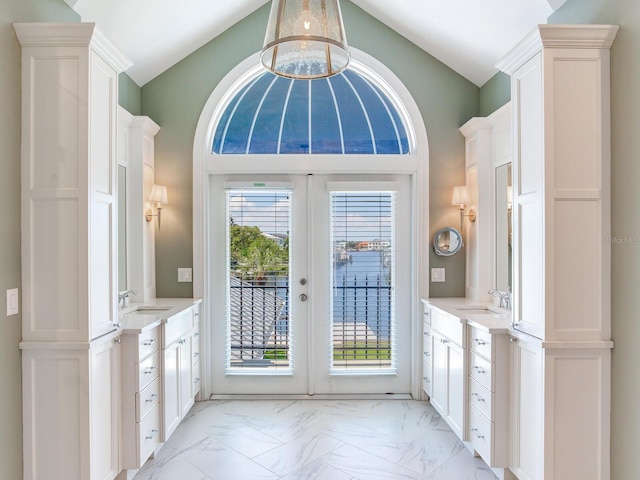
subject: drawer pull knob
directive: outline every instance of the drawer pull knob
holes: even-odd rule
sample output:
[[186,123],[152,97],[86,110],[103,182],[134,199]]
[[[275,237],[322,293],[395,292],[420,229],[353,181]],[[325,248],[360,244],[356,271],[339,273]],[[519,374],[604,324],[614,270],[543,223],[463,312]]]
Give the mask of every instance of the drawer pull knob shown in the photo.
[[428,357],[430,356],[430,352],[425,352],[427,351],[423,352],[424,356]]
[[154,429],[153,429],[150,434],[151,435],[146,436],[146,439],[149,440],[153,439],[153,438],[158,432],[158,430]]
[[430,379],[427,377],[423,377],[423,380],[428,383],[430,383]]
[[481,339],[477,339],[477,338],[473,340],[476,344],[480,346],[488,344]]
[[200,378],[198,377],[194,379],[194,384],[196,384],[200,382]]
[[153,403],[158,396],[159,395],[155,393],[149,396],[151,397],[144,402],[146,403]]
[[484,435],[480,435],[478,429],[476,428],[472,428],[471,431],[472,432],[475,434],[478,439],[483,439],[485,438]]
[[194,358],[198,358],[200,354],[201,353],[198,352],[194,353]]
[[154,373],[152,372],[158,368],[156,366],[152,366],[146,369],[145,368],[144,374],[149,374]]
[[154,344],[157,340],[155,339],[148,339],[142,344],[145,346],[150,346]]
[[473,366],[473,370],[474,369],[480,374],[484,374],[487,372],[481,367],[477,366]]
[[485,402],[485,399],[479,396],[479,394],[474,392],[473,394],[472,392],[472,396],[475,396],[478,402]]

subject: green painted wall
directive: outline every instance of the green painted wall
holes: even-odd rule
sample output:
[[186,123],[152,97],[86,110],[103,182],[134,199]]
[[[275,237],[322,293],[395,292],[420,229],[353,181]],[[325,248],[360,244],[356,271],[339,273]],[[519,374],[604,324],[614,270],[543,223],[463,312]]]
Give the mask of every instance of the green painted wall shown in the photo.
[[79,17],[61,0],[1,0],[0,9],[0,114],[2,121],[0,131],[0,206],[0,260],[0,477],[9,480],[22,480],[22,437],[21,356],[18,347],[21,337],[21,315],[6,317],[6,289],[21,287],[20,206],[20,187],[21,51],[12,24],[14,22],[29,21],[77,22]]
[[485,83],[480,90],[479,105],[479,116],[484,117],[488,116],[510,101],[511,97],[510,84],[510,76],[502,72],[499,72]]
[[133,115],[141,115],[141,88],[125,73],[120,73],[118,81],[118,104]]
[[[269,8],[268,4],[248,17],[142,88],[142,111],[162,127],[155,140],[156,166],[156,182],[168,185],[171,204],[163,210],[163,227],[156,237],[157,296],[192,296],[191,284],[177,283],[177,268],[192,266],[192,155],[194,135],[199,116],[209,96],[221,79],[236,65],[261,49]],[[374,56],[392,70],[412,93],[422,113],[429,137],[430,157],[430,220],[432,233],[443,226],[459,223],[458,210],[450,205],[452,186],[464,183],[464,139],[457,129],[470,118],[478,114],[479,88],[349,2],[342,2],[342,9],[349,44]],[[431,252],[431,266],[447,268],[447,283],[431,284],[431,296],[464,296],[464,254],[449,258],[437,257]]]
[[612,358],[612,479],[640,479],[640,465],[637,448],[640,443],[640,412],[638,399],[640,395],[640,375],[637,370],[640,363],[640,323],[637,316],[640,311],[640,298],[637,293],[640,282],[640,203],[640,162],[638,158],[640,147],[640,58],[638,51],[640,44],[640,2],[636,0],[570,0],[550,18],[549,23],[573,23],[618,24],[620,29],[611,51],[612,198],[612,304],[612,334],[615,345]]

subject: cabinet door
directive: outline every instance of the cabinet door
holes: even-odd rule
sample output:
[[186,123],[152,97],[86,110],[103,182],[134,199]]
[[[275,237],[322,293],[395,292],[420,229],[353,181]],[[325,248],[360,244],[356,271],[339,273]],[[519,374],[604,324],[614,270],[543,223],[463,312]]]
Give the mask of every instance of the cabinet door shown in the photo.
[[91,447],[91,480],[112,480],[119,474],[120,408],[121,395],[120,382],[120,361],[121,351],[119,340],[105,342],[92,351],[91,358],[91,423],[90,427]]
[[538,480],[542,478],[542,437],[543,429],[542,406],[542,348],[537,344],[521,339],[512,339],[512,389],[511,393],[512,439],[513,455],[511,461],[513,472],[522,480]]
[[177,427],[180,422],[182,417],[182,413],[180,401],[180,344],[175,342],[164,350],[163,394],[164,410],[163,441],[167,440],[171,434]]
[[514,200],[513,216],[514,274],[513,308],[514,324],[517,329],[543,339],[544,300],[543,296],[544,260],[543,242],[545,238],[543,224],[543,143],[542,56],[537,54],[515,72],[512,77],[512,91],[516,132],[514,139],[514,184],[513,188]]
[[179,341],[180,373],[180,414],[183,419],[193,405],[192,386],[192,356],[191,333]]
[[465,383],[464,356],[462,348],[450,342],[446,343],[448,385],[447,398],[447,416],[449,420],[449,424],[456,434],[462,439],[465,431],[464,426],[465,397]]
[[432,330],[432,367],[433,373],[431,403],[442,416],[446,416],[447,412],[446,408],[447,402],[447,379],[448,375],[447,368],[447,348],[442,336]]

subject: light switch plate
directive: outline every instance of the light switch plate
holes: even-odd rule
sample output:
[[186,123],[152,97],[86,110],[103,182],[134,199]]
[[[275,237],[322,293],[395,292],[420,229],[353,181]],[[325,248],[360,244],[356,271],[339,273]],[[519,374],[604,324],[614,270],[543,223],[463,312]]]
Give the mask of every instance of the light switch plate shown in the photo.
[[444,282],[445,282],[445,268],[431,268],[431,281],[435,283]]
[[8,289],[6,292],[7,301],[6,306],[7,316],[15,315],[19,313],[19,296],[18,287],[13,289]]
[[192,282],[192,268],[178,268],[178,282]]

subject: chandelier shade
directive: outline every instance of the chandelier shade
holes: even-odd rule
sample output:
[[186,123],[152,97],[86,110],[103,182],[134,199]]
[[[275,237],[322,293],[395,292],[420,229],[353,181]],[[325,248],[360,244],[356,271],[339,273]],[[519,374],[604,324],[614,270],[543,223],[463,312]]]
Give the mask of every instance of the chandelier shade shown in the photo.
[[338,0],[273,0],[266,32],[261,58],[262,63],[266,69],[279,76],[298,79],[311,79],[328,77],[341,72],[348,66],[350,60],[341,12]]

